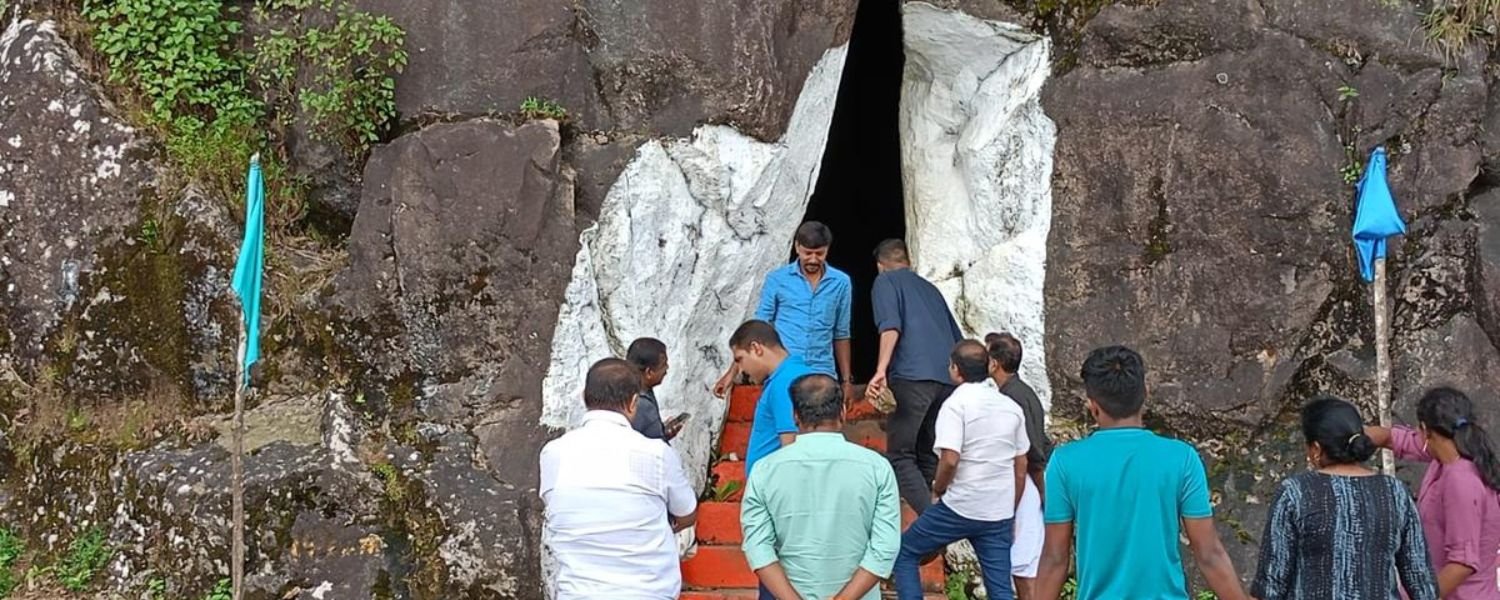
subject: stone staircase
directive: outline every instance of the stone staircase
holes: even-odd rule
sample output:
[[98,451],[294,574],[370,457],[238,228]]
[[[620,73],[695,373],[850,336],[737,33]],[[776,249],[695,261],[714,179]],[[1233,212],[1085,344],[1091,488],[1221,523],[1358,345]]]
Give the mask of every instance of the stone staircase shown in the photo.
[[[749,568],[741,551],[740,501],[745,480],[744,458],[760,388],[753,386],[738,386],[732,389],[725,426],[720,439],[720,456],[735,458],[712,465],[713,485],[722,486],[729,482],[739,482],[739,489],[722,501],[706,501],[699,504],[697,529],[698,549],[695,557],[681,564],[685,588],[681,600],[752,600],[757,598],[757,578]],[[845,435],[851,441],[881,453],[886,450],[882,416],[868,402],[860,401],[846,413]],[[922,577],[931,599],[940,599],[945,577],[943,561],[939,559],[923,567]],[[915,517],[903,504],[903,527]]]

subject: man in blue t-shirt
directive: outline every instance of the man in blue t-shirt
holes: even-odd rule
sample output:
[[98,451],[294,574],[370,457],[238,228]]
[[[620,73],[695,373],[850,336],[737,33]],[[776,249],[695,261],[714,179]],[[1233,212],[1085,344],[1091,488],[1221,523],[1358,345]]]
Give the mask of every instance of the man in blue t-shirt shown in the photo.
[[790,355],[782,343],[774,327],[765,321],[753,320],[744,323],[732,334],[729,344],[732,352],[735,368],[763,387],[756,406],[745,461],[747,479],[757,461],[795,440],[798,430],[794,415],[790,389],[793,382],[800,377],[813,372],[800,357]]
[[1195,449],[1185,442],[1161,437],[1144,428],[1141,416],[1146,393],[1146,369],[1139,354],[1121,345],[1094,349],[1080,369],[1087,398],[1086,406],[1099,428],[1085,439],[1056,448],[1046,470],[1045,543],[1037,585],[1040,600],[1057,600],[1068,573],[1073,543],[1077,543],[1078,600],[1135,598],[1161,600],[1186,600],[1188,596],[1179,549],[1179,533],[1185,533],[1199,570],[1220,600],[1241,600],[1247,597],[1215,529],[1204,467]]

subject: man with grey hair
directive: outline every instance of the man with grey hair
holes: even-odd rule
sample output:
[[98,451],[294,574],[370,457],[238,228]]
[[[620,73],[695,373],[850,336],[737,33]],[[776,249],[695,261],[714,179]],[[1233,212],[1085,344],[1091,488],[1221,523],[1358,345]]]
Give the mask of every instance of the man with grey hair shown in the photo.
[[843,395],[840,383],[825,374],[808,374],[790,383],[793,406],[799,431],[796,441],[761,460],[750,477],[742,506],[743,552],[762,583],[761,598],[826,598],[879,600],[878,581],[890,576],[900,547],[900,502],[894,471],[882,455],[845,440],[842,431]]

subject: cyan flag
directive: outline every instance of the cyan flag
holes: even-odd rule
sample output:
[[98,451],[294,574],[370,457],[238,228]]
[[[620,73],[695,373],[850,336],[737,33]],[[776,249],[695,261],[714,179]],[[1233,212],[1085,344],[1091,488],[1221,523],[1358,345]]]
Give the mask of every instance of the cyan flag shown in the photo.
[[249,386],[251,367],[259,358],[259,339],[260,307],[264,258],[263,240],[264,202],[264,188],[262,172],[258,154],[252,159],[247,178],[245,231],[233,277],[232,286],[240,301],[244,326],[243,380],[240,385]]
[[1372,153],[1359,184],[1356,211],[1352,232],[1355,246],[1359,256],[1362,277],[1367,282],[1373,281],[1375,260],[1386,256],[1387,237],[1405,234],[1406,227],[1398,211],[1387,181],[1387,160],[1385,147],[1376,147]]

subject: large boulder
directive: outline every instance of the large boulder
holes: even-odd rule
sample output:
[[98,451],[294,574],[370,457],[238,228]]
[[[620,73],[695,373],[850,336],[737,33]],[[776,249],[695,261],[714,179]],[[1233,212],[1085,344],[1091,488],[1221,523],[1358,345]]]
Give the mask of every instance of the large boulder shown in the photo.
[[776,140],[785,130],[807,74],[827,49],[847,42],[855,4],[852,0],[831,0],[722,3],[674,0],[551,2],[544,0],[510,0],[483,6],[449,0],[433,5],[384,0],[361,0],[362,7],[391,15],[407,29],[411,63],[398,82],[398,107],[406,119],[426,113],[473,114],[515,111],[526,97],[557,100],[582,129],[642,130],[681,137],[703,122],[729,123],[762,141]]
[[[1092,347],[1121,342],[1143,351],[1149,368],[1148,424],[1198,443],[1207,456],[1223,530],[1241,564],[1251,564],[1273,485],[1302,464],[1296,409],[1313,394],[1334,393],[1356,401],[1375,418],[1374,330],[1369,286],[1360,280],[1349,242],[1356,178],[1375,145],[1390,150],[1390,181],[1411,232],[1393,243],[1388,263],[1395,404],[1398,422],[1413,419],[1412,403],[1426,386],[1450,381],[1468,389],[1494,410],[1482,389],[1495,375],[1496,346],[1484,326],[1494,322],[1493,277],[1484,252],[1491,225],[1466,223],[1484,186],[1486,83],[1481,49],[1445,56],[1439,49],[1411,41],[1421,22],[1412,12],[1356,1],[1243,0],[1167,1],[1108,6],[1082,28],[1075,56],[1043,92],[1042,105],[1058,125],[1053,220],[1047,250],[1047,365],[1054,389],[1077,389],[1079,362]],[[1059,393],[1054,413],[1065,425],[1084,422],[1078,395]]]
[[0,352],[14,355],[28,366],[37,366],[50,350],[48,343],[68,315],[100,300],[84,284],[107,268],[103,252],[136,242],[140,209],[158,171],[149,156],[148,140],[116,118],[97,90],[83,76],[77,54],[60,38],[54,23],[27,20],[11,23],[0,36],[0,158],[0,221],[3,225],[3,256],[0,260],[0,311],[6,324]]

